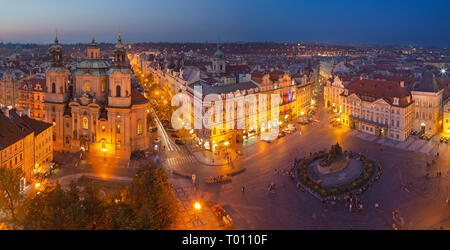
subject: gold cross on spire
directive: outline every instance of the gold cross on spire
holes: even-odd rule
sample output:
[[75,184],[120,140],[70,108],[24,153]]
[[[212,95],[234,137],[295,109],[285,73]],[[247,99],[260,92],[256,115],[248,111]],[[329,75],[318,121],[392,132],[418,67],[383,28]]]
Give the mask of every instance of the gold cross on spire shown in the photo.
[[118,27],[118,41],[121,43],[122,42],[121,37],[120,24]]

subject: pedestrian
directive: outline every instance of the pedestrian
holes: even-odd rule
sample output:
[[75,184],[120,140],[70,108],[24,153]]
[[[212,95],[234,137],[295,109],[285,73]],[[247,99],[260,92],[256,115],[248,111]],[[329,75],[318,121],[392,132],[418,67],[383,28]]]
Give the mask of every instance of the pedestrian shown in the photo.
[[246,192],[245,191],[245,186],[242,186],[242,193]]

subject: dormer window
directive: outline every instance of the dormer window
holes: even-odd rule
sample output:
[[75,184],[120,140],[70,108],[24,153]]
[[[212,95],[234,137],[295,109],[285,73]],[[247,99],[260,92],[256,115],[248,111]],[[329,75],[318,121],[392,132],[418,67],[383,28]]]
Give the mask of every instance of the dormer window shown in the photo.
[[393,99],[393,104],[395,105],[399,105],[399,98],[395,97]]

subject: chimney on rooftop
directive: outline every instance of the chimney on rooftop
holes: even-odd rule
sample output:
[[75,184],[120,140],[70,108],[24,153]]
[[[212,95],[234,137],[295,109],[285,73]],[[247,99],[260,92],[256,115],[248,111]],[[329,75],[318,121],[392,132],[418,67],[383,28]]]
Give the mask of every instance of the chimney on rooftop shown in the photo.
[[404,87],[404,81],[400,81],[400,85],[403,89]]
[[10,112],[9,114],[10,110],[11,109],[5,108],[3,108],[2,111],[4,115],[8,118],[10,118]]
[[23,113],[23,115],[25,115],[29,117],[30,117],[30,109],[28,108],[24,108]]
[[15,109],[16,112],[18,116],[22,116],[23,115],[23,111],[21,110]]

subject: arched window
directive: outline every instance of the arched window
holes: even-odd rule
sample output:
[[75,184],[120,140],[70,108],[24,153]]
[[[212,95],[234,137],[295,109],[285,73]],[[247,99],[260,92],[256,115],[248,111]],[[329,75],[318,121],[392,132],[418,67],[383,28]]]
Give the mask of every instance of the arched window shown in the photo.
[[84,92],[90,92],[91,88],[90,90],[90,84],[87,80],[84,85]]
[[120,85],[117,85],[116,88],[116,97],[121,97],[121,89]]
[[87,117],[83,117],[83,129],[88,129],[89,127],[89,122]]
[[138,121],[137,128],[137,135],[141,135],[143,132],[143,125],[141,121]]
[[56,93],[56,84],[54,83],[52,83],[52,93]]

